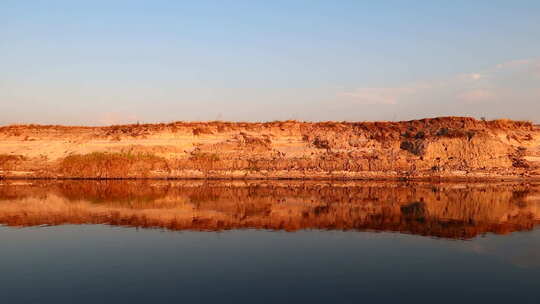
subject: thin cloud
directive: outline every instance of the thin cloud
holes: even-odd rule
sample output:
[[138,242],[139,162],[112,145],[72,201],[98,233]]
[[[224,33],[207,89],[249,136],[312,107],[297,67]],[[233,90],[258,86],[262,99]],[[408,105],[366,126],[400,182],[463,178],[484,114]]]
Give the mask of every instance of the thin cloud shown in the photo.
[[466,74],[465,77],[470,80],[479,80],[483,78],[483,75],[480,73],[473,73],[469,74]]
[[518,60],[515,60],[509,61],[496,65],[496,69],[512,68],[529,65],[536,61],[535,59],[522,59]]
[[512,117],[518,119],[533,119],[539,116],[540,104],[539,98],[540,78],[540,58],[509,61],[481,70],[465,73],[442,79],[436,79],[400,85],[395,87],[368,87],[337,91],[338,100],[341,109],[352,113],[356,110],[366,110],[372,113],[384,113],[398,119],[423,116],[461,115],[465,116],[478,115],[494,117]]
[[540,60],[539,63],[538,61],[534,67],[533,66],[533,71],[536,76],[540,76]]
[[99,115],[97,122],[102,125],[110,125],[125,124],[129,124],[136,123],[138,119],[137,115],[133,114],[124,113],[112,112],[107,112]]
[[400,88],[361,88],[348,92],[342,92],[338,93],[338,96],[349,97],[357,103],[369,105],[379,104],[382,105],[395,105],[406,96],[413,94],[418,90],[412,87],[402,87]]
[[495,97],[497,89],[497,80],[503,79],[510,72],[514,73],[518,72],[526,75],[540,73],[540,59],[526,59],[524,60],[515,60],[499,64],[492,68],[481,71],[463,74],[441,80],[428,80],[397,87],[376,87],[358,88],[348,91],[338,92],[337,95],[343,97],[347,97],[356,102],[362,104],[379,104],[394,105],[412,97],[422,98],[427,92],[431,96],[439,94],[446,94],[449,92],[460,92],[453,96],[458,100],[470,102],[486,101]]
[[474,90],[469,90],[462,93],[458,95],[458,99],[461,101],[469,103],[474,103],[487,102],[494,99],[496,96],[495,92],[491,90],[487,89],[472,89]]

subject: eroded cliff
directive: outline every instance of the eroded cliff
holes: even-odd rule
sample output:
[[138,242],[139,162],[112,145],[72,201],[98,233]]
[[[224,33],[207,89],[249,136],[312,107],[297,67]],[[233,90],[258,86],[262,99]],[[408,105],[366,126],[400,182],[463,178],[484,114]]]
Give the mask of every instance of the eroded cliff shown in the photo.
[[102,127],[76,127],[25,125],[0,127],[0,177],[84,178],[344,178],[348,179],[383,178],[515,178],[540,177],[540,128],[530,123],[506,120],[486,121],[457,117],[445,117],[402,122],[328,122],[314,123],[291,121],[260,123],[210,122],[133,125]]

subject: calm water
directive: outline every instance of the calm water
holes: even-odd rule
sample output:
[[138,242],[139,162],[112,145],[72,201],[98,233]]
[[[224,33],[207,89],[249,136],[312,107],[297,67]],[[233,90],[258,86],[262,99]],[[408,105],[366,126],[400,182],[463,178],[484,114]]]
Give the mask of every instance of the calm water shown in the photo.
[[210,303],[375,303],[540,303],[540,230],[536,230],[540,217],[540,184],[331,183],[323,182],[167,182],[163,181],[125,182],[4,182],[0,186],[0,262],[0,298],[3,303],[155,303],[159,302]]

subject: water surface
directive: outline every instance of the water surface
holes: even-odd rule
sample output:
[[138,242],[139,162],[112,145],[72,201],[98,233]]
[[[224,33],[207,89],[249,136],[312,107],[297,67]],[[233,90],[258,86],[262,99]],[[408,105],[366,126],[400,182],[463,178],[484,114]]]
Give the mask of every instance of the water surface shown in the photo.
[[43,182],[3,181],[0,190],[0,237],[2,244],[0,254],[0,291],[4,303],[149,303],[155,302],[216,303],[268,303],[283,302],[336,303],[383,302],[414,303],[441,302],[539,303],[540,295],[540,230],[536,230],[540,217],[540,185],[499,183],[473,184],[302,182],[107,181],[59,181]]

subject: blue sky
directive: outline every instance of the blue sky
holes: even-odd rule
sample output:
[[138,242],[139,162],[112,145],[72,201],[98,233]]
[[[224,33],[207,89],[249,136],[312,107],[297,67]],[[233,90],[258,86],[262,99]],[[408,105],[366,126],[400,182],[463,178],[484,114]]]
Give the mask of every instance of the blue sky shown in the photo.
[[308,120],[400,120],[447,115],[540,120],[540,1],[179,1],[20,1],[2,0],[0,4],[0,123],[100,124],[186,120],[227,120],[260,121],[291,119]]

